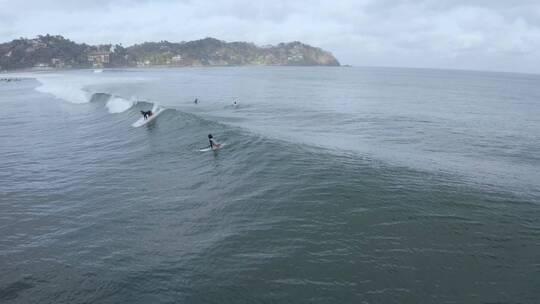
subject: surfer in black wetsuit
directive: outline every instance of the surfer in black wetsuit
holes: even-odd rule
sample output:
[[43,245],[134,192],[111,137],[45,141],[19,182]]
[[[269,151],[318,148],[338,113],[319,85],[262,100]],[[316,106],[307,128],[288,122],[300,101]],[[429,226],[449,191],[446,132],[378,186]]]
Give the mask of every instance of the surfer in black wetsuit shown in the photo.
[[217,147],[217,144],[214,142],[212,134],[209,134],[208,137],[210,145],[210,148],[213,149],[215,148],[213,147]]
[[194,101],[194,104],[198,104],[198,100],[197,97]]
[[151,110],[147,111],[140,111],[143,116],[145,120],[149,118],[148,117],[152,116],[153,114]]
[[210,147],[212,150],[216,150],[221,148],[222,144],[216,143],[213,138],[212,134],[209,134],[208,137],[210,145]]

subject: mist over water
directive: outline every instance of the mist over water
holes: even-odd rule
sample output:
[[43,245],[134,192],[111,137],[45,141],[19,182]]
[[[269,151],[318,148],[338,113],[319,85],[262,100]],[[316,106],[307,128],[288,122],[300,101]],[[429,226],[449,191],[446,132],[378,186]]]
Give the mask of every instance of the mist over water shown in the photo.
[[[0,121],[0,273],[0,300],[10,303],[47,302],[62,303],[279,302],[356,303],[539,302],[540,213],[540,76],[532,75],[412,69],[245,67],[239,68],[207,68],[77,71],[25,75],[35,78],[15,83],[0,83],[0,104],[6,114]],[[136,128],[141,111],[159,108],[166,109],[150,123]],[[208,145],[207,134],[228,145],[218,152],[199,152]]]

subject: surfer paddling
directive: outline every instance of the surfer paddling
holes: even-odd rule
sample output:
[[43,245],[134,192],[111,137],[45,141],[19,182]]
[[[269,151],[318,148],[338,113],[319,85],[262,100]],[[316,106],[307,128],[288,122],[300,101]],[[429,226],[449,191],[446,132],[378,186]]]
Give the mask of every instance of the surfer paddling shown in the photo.
[[153,114],[151,110],[147,111],[140,111],[143,116],[145,120],[149,118],[148,117],[152,116]]
[[211,133],[210,135],[209,133],[208,137],[210,145],[210,147],[212,150],[216,150],[220,148],[221,146],[221,144],[215,142]]

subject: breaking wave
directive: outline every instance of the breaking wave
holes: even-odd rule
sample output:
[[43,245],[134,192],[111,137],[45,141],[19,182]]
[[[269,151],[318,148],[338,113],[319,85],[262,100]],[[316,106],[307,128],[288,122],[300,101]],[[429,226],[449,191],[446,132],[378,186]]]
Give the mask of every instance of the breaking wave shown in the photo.
[[110,96],[110,97],[105,106],[106,106],[110,114],[111,113],[120,113],[125,111],[131,108],[136,102],[133,98],[129,100],[116,96]]
[[67,81],[58,79],[54,77],[38,77],[37,80],[42,84],[35,89],[40,92],[51,94],[60,99],[70,102],[78,104],[85,103],[89,102],[91,95],[88,91],[83,90],[82,84]]
[[135,96],[126,98],[119,96],[104,93],[92,92],[85,88],[89,86],[111,81],[110,79],[104,80],[86,77],[75,77],[68,79],[62,76],[51,74],[37,76],[36,80],[41,84],[34,89],[40,92],[50,94],[65,101],[77,104],[100,101],[101,102],[105,102],[105,106],[109,113],[122,113],[129,109],[138,102]]

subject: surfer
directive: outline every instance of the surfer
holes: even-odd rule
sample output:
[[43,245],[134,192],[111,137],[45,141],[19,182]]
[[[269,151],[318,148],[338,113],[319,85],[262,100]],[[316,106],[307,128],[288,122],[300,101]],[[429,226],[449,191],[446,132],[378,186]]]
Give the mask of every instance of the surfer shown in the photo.
[[143,116],[145,120],[149,118],[148,117],[152,116],[153,114],[151,110],[147,111],[140,111]]
[[221,144],[215,142],[213,138],[212,134],[208,134],[209,144],[210,142],[210,148],[213,150],[219,149],[221,145]]
[[198,104],[198,98],[197,97],[194,101],[194,104]]

